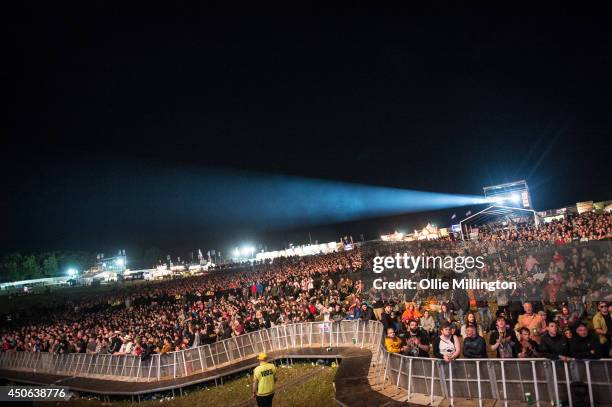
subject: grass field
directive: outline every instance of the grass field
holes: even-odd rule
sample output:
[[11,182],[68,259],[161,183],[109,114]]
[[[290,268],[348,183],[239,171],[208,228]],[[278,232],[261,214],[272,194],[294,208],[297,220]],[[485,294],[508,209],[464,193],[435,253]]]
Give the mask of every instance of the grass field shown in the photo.
[[[295,364],[291,367],[279,367],[278,372],[279,377],[273,405],[277,407],[335,406],[333,382],[336,371],[336,367],[322,366],[313,366],[309,364]],[[246,376],[227,382],[221,386],[198,390],[194,389],[182,396],[158,398],[137,403],[129,401],[116,401],[111,404],[125,407],[147,407],[158,406],[173,407],[200,406],[215,407],[248,406],[255,405],[251,395],[252,376]],[[99,400],[83,398],[57,404],[63,407],[95,407],[109,405]],[[36,405],[44,406],[57,405],[55,403],[37,403]]]

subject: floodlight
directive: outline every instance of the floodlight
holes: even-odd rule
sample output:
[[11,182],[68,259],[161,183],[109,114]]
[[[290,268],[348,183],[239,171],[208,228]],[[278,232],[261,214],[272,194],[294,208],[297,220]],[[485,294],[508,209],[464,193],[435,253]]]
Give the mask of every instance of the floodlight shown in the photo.
[[124,265],[124,259],[122,258],[120,258],[115,261],[116,265],[120,267]]
[[69,268],[67,271],[68,275],[73,276],[74,276],[79,272],[74,268]]
[[251,254],[255,251],[254,247],[250,246],[244,246],[241,251],[242,255],[247,255]]

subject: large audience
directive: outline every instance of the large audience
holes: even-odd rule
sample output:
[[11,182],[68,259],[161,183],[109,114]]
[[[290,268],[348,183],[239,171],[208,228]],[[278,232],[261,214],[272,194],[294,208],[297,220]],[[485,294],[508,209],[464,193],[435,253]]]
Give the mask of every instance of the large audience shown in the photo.
[[[462,242],[446,239],[428,242],[371,242],[355,246],[352,250],[302,257],[281,258],[259,263],[220,268],[205,275],[136,285],[121,285],[103,294],[92,293],[81,298],[47,303],[8,316],[0,331],[3,352],[102,353],[135,355],[146,358],[155,353],[166,353],[226,339],[275,325],[314,321],[379,320],[385,327],[385,345],[389,351],[415,356],[442,358],[449,361],[458,357],[483,358],[494,355],[505,358],[545,357],[564,360],[608,357],[612,330],[610,315],[612,308],[611,276],[612,266],[612,214],[589,213],[538,226],[483,230],[478,241]],[[490,291],[468,290],[373,290],[370,283],[373,257],[399,252],[432,255],[468,255],[485,257],[485,268],[467,272],[466,276],[486,280],[504,279],[516,281],[518,289]],[[432,269],[419,271],[425,275],[444,279],[453,278],[453,270]],[[390,270],[388,278],[399,272]]]

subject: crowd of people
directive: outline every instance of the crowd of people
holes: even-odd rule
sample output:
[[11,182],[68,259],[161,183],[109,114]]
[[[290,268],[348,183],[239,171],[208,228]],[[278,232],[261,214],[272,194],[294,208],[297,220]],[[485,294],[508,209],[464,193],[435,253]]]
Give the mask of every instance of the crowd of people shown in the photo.
[[[119,285],[111,291],[100,295],[92,287],[92,293],[79,299],[46,303],[11,316],[0,330],[3,351],[130,354],[146,358],[155,353],[167,353],[229,338],[275,325],[314,321],[380,320],[385,328],[385,345],[389,351],[424,357],[432,356],[445,359],[486,357],[493,354],[501,357],[600,358],[608,355],[612,329],[610,320],[612,255],[609,239],[612,235],[612,214],[585,214],[578,217],[530,228],[483,233],[479,241],[461,242],[450,240],[394,243],[377,241],[357,245],[351,250],[302,257],[280,258],[256,264],[237,265],[210,272],[206,275],[133,285]],[[465,272],[467,276],[486,280],[511,279],[517,282],[517,290],[376,290],[371,287],[372,257],[399,252],[432,255],[461,255],[484,256],[485,268]],[[453,270],[432,269],[421,271],[427,275],[450,279]]]

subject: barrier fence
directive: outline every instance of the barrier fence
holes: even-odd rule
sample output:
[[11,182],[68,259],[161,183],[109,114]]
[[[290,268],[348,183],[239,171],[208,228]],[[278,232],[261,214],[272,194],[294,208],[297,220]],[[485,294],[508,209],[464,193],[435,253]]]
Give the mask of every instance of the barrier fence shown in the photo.
[[370,349],[377,353],[382,335],[382,324],[374,321],[341,321],[339,322],[321,322],[280,325],[209,344],[198,346],[190,349],[162,354],[154,354],[143,360],[140,356],[100,354],[84,354],[80,353],[60,354],[33,352],[5,352],[0,355],[0,369],[28,371],[82,377],[95,377],[113,380],[156,381],[187,376],[207,371],[214,371],[217,367],[235,363],[254,356],[261,352],[269,352],[287,350],[292,348],[354,346]]
[[[380,383],[383,388],[391,384],[407,392],[408,397],[418,394],[428,396],[432,404],[436,398],[447,398],[453,406],[455,398],[464,398],[478,400],[481,406],[486,399],[502,400],[507,405],[509,401],[524,400],[528,392],[534,404],[539,406],[544,403],[556,406],[565,405],[581,407],[586,399],[591,406],[611,405],[612,401],[612,359],[571,361],[567,362],[544,359],[458,359],[450,363],[439,359],[412,357],[389,353],[381,346],[381,350],[376,357],[384,370]],[[586,387],[586,394],[577,397],[575,387]]]
[[276,326],[225,340],[163,355],[155,354],[144,360],[136,356],[100,354],[59,354],[24,352],[5,352],[0,355],[0,368],[4,369],[87,377],[94,377],[113,380],[156,381],[187,376],[216,369],[254,356],[261,352],[287,351],[282,357],[290,357],[292,348],[358,347],[370,349],[381,371],[379,386],[394,385],[405,392],[408,397],[419,395],[428,397],[432,403],[435,398],[448,398],[452,405],[455,398],[467,398],[477,400],[495,399],[505,401],[520,400],[530,393],[536,405],[552,402],[556,405],[583,406],[574,394],[575,383],[583,383],[587,390],[586,397],[592,406],[610,404],[612,399],[612,359],[566,362],[543,359],[459,359],[449,363],[437,359],[413,357],[387,352],[382,344],[383,326],[379,321],[342,321],[338,322],[318,322]]

